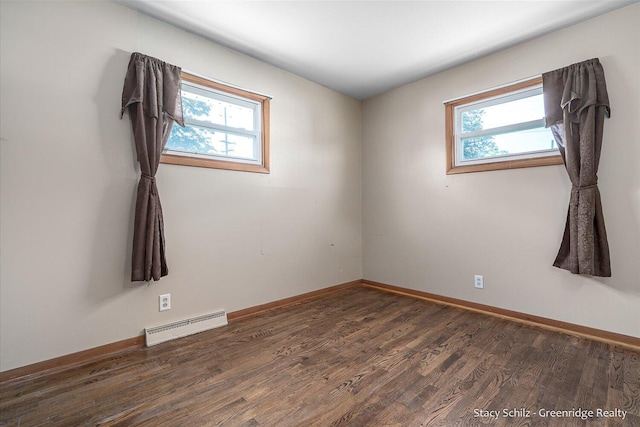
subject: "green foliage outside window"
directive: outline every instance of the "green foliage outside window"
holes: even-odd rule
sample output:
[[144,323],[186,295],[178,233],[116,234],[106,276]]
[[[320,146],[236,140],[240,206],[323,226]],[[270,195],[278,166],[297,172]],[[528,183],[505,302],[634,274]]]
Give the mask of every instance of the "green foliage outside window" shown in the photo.
[[[494,136],[484,136],[482,137],[463,139],[463,157],[465,160],[482,158],[495,155],[509,154],[504,150],[500,150],[495,141]],[[484,110],[472,110],[462,114],[462,128],[464,132],[469,132],[483,129],[482,115],[486,114]]]
[[[193,153],[202,153],[214,154],[218,151],[208,142],[211,135],[208,131],[197,127],[188,125],[184,127],[174,124],[167,144],[167,148],[172,150]],[[205,102],[190,98],[182,97],[183,109],[183,114],[185,118],[195,118],[209,115],[211,107]]]

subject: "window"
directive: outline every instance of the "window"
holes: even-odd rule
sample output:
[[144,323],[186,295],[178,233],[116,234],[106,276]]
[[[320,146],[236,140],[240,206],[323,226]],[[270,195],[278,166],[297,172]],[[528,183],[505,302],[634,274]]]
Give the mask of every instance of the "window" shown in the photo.
[[263,173],[269,173],[269,98],[264,96],[226,85],[183,72],[181,92],[185,127],[174,124],[161,159],[162,163]]
[[445,103],[447,156],[447,174],[562,164],[562,159],[551,131],[544,127],[544,108],[541,78],[537,78],[469,96]]

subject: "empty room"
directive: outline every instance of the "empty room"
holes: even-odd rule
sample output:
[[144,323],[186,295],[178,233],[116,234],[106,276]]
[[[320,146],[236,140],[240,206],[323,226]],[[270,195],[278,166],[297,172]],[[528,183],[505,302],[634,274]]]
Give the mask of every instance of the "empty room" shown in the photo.
[[48,1],[0,0],[0,426],[482,426],[640,426],[640,139],[636,128],[640,115],[640,3],[636,1],[158,1],[154,0]]

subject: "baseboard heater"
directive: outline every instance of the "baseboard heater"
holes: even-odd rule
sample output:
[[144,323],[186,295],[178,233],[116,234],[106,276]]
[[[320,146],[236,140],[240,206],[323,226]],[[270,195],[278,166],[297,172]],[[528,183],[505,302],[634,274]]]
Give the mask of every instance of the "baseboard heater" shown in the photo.
[[150,328],[145,328],[145,338],[147,347],[175,339],[183,337],[226,325],[228,324],[226,310],[221,310],[212,313],[168,324]]

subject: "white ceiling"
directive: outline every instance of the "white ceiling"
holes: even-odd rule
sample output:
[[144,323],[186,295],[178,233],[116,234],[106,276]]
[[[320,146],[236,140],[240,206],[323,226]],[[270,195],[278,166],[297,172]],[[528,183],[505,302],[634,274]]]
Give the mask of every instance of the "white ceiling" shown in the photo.
[[388,90],[555,30],[639,1],[627,0],[486,1],[482,0],[458,1],[264,1],[160,0],[115,0],[139,11],[200,35],[218,43],[358,99],[365,99]]

